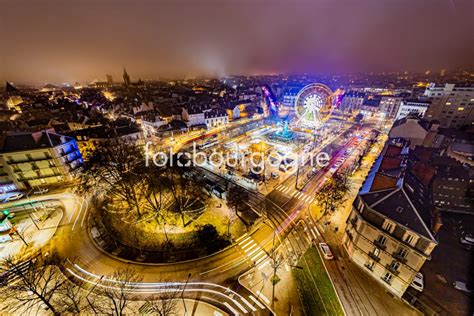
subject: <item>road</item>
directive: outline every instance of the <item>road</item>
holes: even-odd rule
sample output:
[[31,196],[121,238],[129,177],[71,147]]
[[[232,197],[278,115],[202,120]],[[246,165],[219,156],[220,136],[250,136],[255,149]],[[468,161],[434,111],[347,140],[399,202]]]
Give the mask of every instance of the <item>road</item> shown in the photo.
[[[325,180],[331,169],[323,168],[298,190],[289,191],[285,188],[295,188],[296,174],[290,176],[266,197],[254,192],[250,192],[249,204],[262,212],[265,218],[261,224],[251,231],[237,239],[233,246],[211,256],[186,262],[157,265],[149,265],[132,262],[126,262],[102,252],[92,241],[87,230],[88,200],[83,197],[78,197],[72,193],[52,194],[45,196],[31,198],[31,201],[59,201],[63,204],[65,212],[56,235],[50,243],[50,247],[56,249],[62,257],[68,258],[69,264],[66,271],[70,276],[90,284],[107,285],[107,277],[120,267],[133,267],[144,278],[134,291],[144,294],[153,291],[157,291],[172,282],[175,290],[183,291],[184,296],[191,299],[195,298],[210,303],[231,314],[268,314],[269,299],[263,295],[256,296],[236,282],[238,277],[251,268],[262,269],[271,262],[269,255],[275,247],[279,246],[285,257],[296,262],[314,240],[320,238],[316,228],[316,224],[308,214],[308,209],[313,200],[314,194]],[[337,157],[331,160],[332,165]],[[189,276],[189,282],[185,283]],[[350,144],[351,140],[345,144]]]

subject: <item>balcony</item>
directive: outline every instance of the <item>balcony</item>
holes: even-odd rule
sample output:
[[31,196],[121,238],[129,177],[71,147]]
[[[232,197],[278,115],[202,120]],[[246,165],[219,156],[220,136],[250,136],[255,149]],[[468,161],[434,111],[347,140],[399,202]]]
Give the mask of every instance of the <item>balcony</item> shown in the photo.
[[386,283],[390,285],[391,285],[391,279],[386,279],[385,277],[381,277],[382,280]]
[[379,255],[377,255],[371,251],[371,252],[368,253],[368,255],[369,257],[377,262],[381,260],[380,259],[378,256]]
[[386,249],[386,245],[377,239],[373,241],[373,244],[382,250],[385,250]]
[[67,163],[71,163],[83,157],[79,154],[76,154],[71,157],[67,156],[66,155],[65,160]]
[[406,263],[407,261],[406,257],[397,252],[393,252],[395,253],[392,253],[392,256],[397,260],[402,263]]
[[356,218],[352,218],[350,221],[350,222],[355,229],[357,229],[357,219]]
[[392,265],[388,264],[384,267],[393,274],[396,275],[397,275],[401,272],[398,269],[393,267]]
[[346,234],[349,240],[353,241],[353,236],[348,229],[347,231],[346,229]]
[[31,159],[27,158],[28,159],[14,160],[10,159],[6,161],[9,165],[13,165],[14,166],[18,164],[35,162],[38,161],[40,161],[49,160],[54,159],[48,154],[43,157],[37,157],[33,158],[33,156]]
[[75,146],[70,146],[70,147],[66,149],[68,150],[61,149],[60,154],[62,156],[66,156],[74,152],[78,151],[78,148],[74,147]]

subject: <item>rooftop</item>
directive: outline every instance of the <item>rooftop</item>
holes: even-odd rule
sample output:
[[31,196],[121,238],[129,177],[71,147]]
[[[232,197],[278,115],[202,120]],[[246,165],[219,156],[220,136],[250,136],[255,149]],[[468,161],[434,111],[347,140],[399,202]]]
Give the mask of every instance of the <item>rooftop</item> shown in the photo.
[[50,131],[42,131],[34,133],[12,133],[7,135],[5,139],[2,147],[1,152],[13,152],[46,148],[52,148],[68,142],[73,140],[73,138],[57,134]]
[[429,227],[430,223],[425,223],[420,213],[429,213],[429,210],[424,209],[422,210],[417,209],[406,193],[403,188],[394,188],[394,189],[383,191],[378,191],[364,194],[360,196],[370,208],[401,225],[406,227],[424,237],[435,241],[435,239],[428,227]]

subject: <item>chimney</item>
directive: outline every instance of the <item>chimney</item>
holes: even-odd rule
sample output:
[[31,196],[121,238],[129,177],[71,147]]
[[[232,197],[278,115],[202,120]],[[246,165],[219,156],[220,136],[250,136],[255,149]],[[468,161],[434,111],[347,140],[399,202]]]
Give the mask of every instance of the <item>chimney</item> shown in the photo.
[[35,143],[38,143],[43,135],[43,131],[41,131],[37,132],[31,133],[31,137],[32,137]]

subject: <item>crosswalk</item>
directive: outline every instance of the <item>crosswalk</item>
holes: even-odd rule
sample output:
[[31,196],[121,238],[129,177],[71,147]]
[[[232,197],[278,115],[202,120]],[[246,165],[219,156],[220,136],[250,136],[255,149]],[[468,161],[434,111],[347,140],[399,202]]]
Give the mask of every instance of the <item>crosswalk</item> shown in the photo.
[[312,196],[303,192],[297,190],[291,187],[288,187],[282,184],[280,184],[275,187],[275,190],[281,192],[286,195],[291,197],[296,198],[306,203],[311,203],[316,199]]
[[270,263],[270,259],[268,255],[262,247],[250,236],[246,235],[240,237],[240,240],[237,240],[239,246],[244,253],[247,258],[259,269],[263,269],[266,265]]

